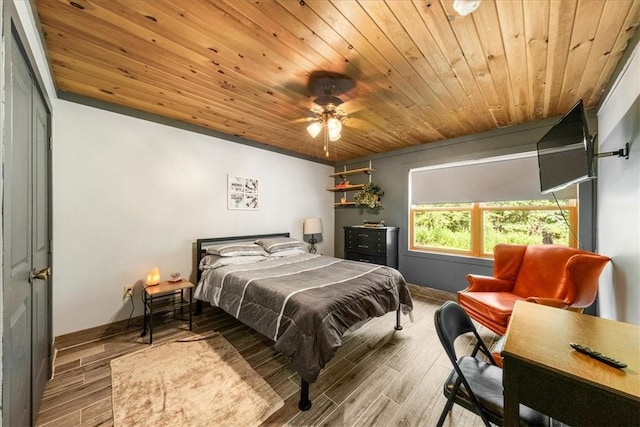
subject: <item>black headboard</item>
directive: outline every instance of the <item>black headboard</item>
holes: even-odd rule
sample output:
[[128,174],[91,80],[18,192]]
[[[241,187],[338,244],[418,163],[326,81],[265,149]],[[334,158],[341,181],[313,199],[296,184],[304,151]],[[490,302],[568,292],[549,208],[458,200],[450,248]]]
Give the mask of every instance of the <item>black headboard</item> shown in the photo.
[[263,238],[282,237],[290,237],[290,233],[286,232],[287,233],[277,233],[256,235],[238,236],[196,239],[196,253],[197,259],[196,264],[197,278],[197,282],[200,282],[201,273],[199,266],[201,259],[206,252],[206,247],[213,244],[217,244],[244,241],[252,241]]

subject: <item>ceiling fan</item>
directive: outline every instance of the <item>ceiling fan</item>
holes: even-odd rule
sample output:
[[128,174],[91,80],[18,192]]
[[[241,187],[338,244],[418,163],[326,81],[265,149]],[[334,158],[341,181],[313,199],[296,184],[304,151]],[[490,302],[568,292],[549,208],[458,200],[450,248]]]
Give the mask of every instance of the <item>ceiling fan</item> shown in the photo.
[[353,88],[355,84],[353,80],[343,75],[330,75],[326,73],[315,72],[310,76],[308,86],[311,94],[318,97],[313,100],[315,106],[311,110],[314,115],[311,119],[312,121],[307,127],[307,131],[312,138],[316,138],[323,130],[324,149],[325,155],[329,157],[329,142],[333,142],[341,139],[342,123],[348,117],[339,107],[343,102],[337,95],[343,94]]

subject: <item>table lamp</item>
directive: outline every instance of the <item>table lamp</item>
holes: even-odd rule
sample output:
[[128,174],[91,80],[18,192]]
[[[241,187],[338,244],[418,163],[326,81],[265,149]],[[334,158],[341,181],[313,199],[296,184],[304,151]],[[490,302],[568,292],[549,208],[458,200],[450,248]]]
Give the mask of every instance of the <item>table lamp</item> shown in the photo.
[[146,287],[158,285],[160,281],[160,274],[159,269],[156,267],[151,270],[152,271],[148,274],[146,282]]
[[303,227],[303,235],[312,235],[308,241],[310,245],[309,252],[315,254],[316,252],[315,243],[317,243],[317,239],[315,238],[315,234],[322,234],[323,230],[321,218],[308,218],[304,220]]

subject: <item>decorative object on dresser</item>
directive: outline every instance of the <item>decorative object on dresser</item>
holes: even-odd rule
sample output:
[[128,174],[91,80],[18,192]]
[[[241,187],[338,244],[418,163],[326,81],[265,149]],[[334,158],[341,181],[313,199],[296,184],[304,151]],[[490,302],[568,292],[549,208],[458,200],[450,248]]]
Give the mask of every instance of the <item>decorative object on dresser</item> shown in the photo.
[[364,225],[360,226],[345,226],[345,242],[344,253],[345,259],[378,264],[396,268],[398,267],[398,227],[393,227]]
[[285,404],[277,394],[238,352],[235,348],[218,333],[196,335],[182,340],[150,346],[141,351],[113,359],[110,364],[111,368],[113,422],[114,426],[177,426],[257,426]]
[[311,235],[308,241],[310,245],[309,252],[315,254],[317,251],[315,247],[317,240],[315,237],[316,234],[322,234],[323,230],[321,218],[308,218],[304,220],[303,227],[303,235]]

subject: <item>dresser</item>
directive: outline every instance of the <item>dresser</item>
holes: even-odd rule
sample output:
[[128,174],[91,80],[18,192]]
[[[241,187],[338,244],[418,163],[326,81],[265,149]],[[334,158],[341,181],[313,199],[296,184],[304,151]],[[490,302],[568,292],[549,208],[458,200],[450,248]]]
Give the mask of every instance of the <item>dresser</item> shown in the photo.
[[344,249],[345,259],[372,263],[389,266],[394,268],[398,267],[398,227],[375,227],[353,226],[344,226],[345,234],[345,247]]

